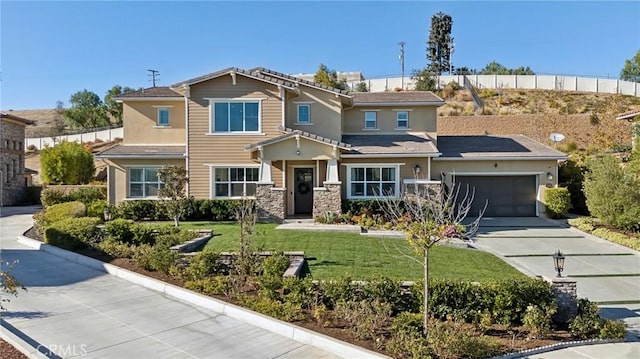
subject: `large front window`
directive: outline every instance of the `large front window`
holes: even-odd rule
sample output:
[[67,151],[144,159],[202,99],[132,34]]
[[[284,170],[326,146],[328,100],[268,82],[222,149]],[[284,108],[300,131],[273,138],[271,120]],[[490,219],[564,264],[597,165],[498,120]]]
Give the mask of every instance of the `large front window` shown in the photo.
[[348,197],[353,198],[361,198],[384,197],[388,196],[393,197],[397,196],[398,178],[398,170],[397,166],[369,166],[355,167],[350,167],[349,174],[349,189]]
[[256,192],[256,185],[258,181],[259,168],[255,167],[244,168],[244,167],[217,167],[213,169],[213,186],[212,191],[213,197],[221,197],[226,198],[248,196],[255,196]]
[[260,101],[216,101],[212,103],[212,123],[211,125],[213,132],[258,132],[260,129]]
[[158,168],[129,168],[129,197],[133,198],[156,197],[158,196],[158,191],[163,185],[158,175]]

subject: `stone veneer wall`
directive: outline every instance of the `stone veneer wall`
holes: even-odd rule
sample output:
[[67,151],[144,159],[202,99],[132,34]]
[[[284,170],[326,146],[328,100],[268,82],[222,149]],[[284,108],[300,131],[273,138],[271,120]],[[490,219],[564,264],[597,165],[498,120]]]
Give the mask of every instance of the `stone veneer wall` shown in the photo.
[[4,120],[0,120],[0,165],[2,193],[2,197],[1,201],[2,205],[13,205],[18,203],[22,198],[26,185],[24,174],[24,150],[25,126],[12,123]]
[[558,311],[553,320],[566,323],[577,315],[577,285],[576,281],[562,278],[556,278],[552,280],[552,290],[555,295],[558,307]]
[[285,190],[277,189],[271,184],[257,184],[256,191],[256,204],[258,212],[258,219],[271,220],[278,222],[283,221],[285,216]]
[[313,197],[313,218],[316,218],[322,214],[328,212],[337,213],[341,213],[341,184],[325,184],[324,187],[314,188]]

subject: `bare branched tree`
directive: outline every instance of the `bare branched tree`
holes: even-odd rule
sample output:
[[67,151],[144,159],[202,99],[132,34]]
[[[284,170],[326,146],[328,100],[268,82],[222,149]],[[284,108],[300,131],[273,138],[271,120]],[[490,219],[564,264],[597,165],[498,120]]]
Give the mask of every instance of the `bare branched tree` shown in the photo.
[[158,176],[163,185],[158,192],[158,196],[167,202],[167,210],[174,221],[174,225],[178,228],[180,219],[184,214],[188,200],[186,193],[186,186],[188,182],[187,170],[181,166],[167,166],[158,170]]
[[243,196],[236,208],[236,217],[239,227],[239,245],[238,256],[235,265],[237,274],[241,277],[242,283],[246,282],[247,277],[253,274],[256,261],[253,249],[252,240],[255,233],[255,228],[257,221],[257,213],[254,200],[247,198]]
[[453,177],[451,185],[448,189],[437,186],[416,183],[412,188],[405,187],[398,197],[390,195],[377,197],[377,201],[387,218],[396,229],[403,230],[409,243],[422,258],[424,273],[423,334],[426,335],[428,329],[429,309],[429,291],[428,287],[429,279],[429,252],[432,247],[443,241],[449,241],[455,238],[470,240],[478,230],[480,220],[484,213],[486,206],[477,213],[477,218],[465,225],[463,221],[470,214],[474,200],[475,189],[467,187],[463,192]]

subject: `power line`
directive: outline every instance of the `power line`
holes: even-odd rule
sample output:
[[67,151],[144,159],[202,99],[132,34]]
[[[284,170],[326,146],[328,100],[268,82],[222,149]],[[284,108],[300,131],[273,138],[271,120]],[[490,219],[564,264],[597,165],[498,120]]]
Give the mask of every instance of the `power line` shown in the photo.
[[151,73],[148,76],[152,78],[151,80],[152,82],[153,87],[156,87],[156,81],[159,80],[159,75],[160,75],[158,70],[148,69],[150,70],[146,70]]

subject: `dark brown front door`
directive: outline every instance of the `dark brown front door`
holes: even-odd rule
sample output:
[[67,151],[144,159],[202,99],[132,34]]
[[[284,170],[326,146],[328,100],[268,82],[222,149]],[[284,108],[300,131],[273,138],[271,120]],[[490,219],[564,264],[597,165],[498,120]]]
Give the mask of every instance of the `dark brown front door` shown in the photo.
[[313,207],[313,168],[294,168],[294,202],[295,214],[311,214]]

